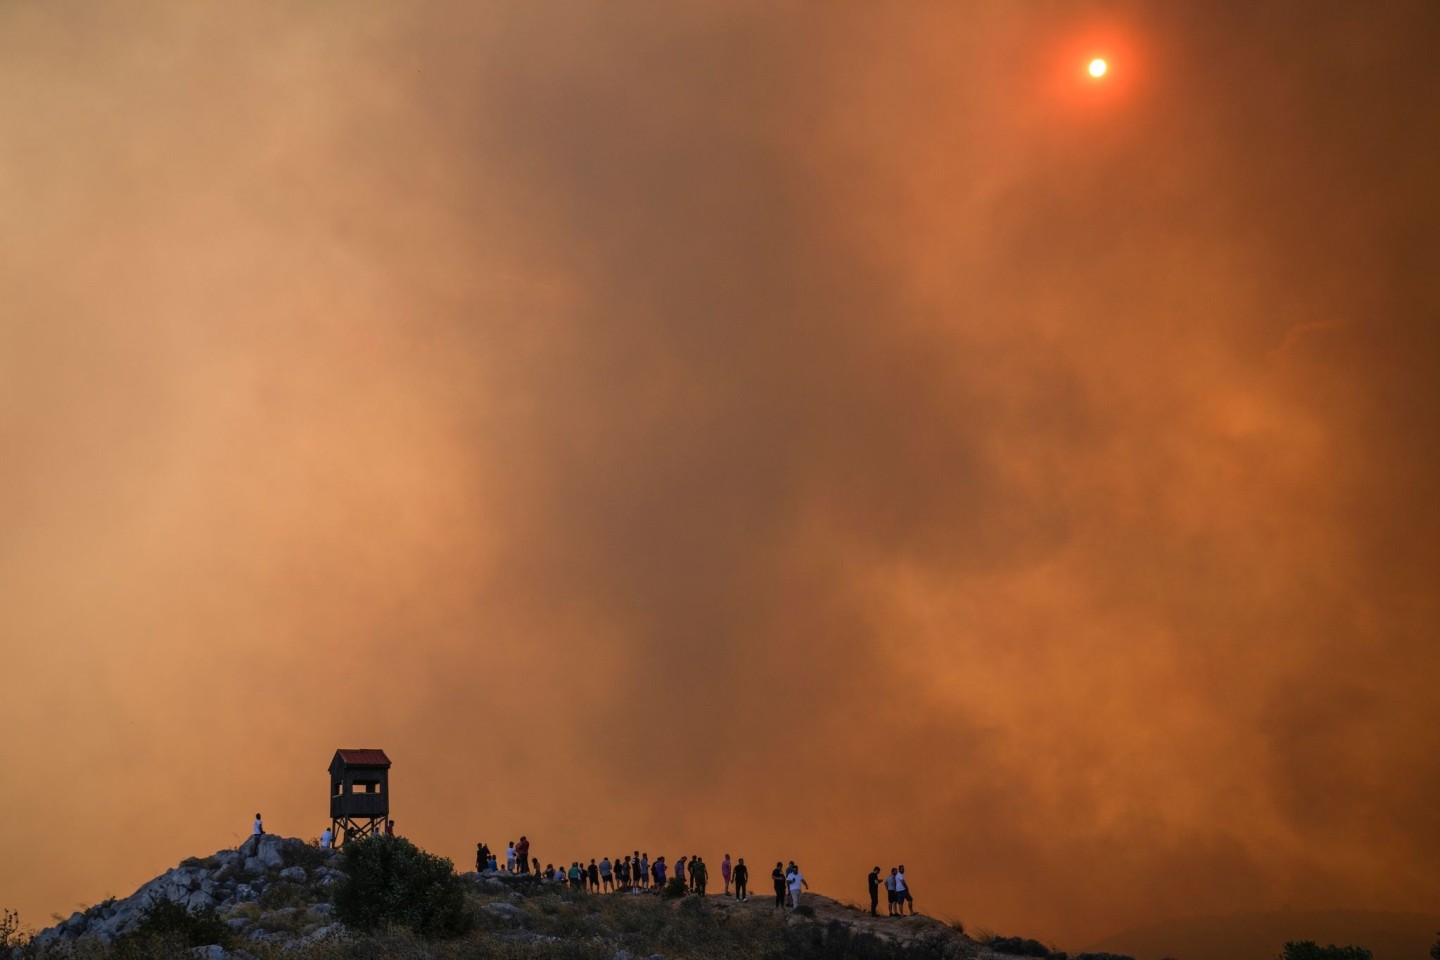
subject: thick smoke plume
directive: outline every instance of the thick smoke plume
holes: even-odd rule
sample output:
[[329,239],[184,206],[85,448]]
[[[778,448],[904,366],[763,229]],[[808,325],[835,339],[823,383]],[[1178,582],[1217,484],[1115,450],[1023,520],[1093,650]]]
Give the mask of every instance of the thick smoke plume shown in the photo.
[[[1440,7],[1422,1],[1376,5],[1145,3],[98,4],[12,0],[0,11],[0,652],[4,658],[0,900],[33,920],[130,889],[182,857],[237,841],[258,808],[274,832],[314,837],[324,824],[325,768],[335,746],[381,746],[391,754],[399,831],[465,864],[475,843],[530,835],[542,861],[632,851],[799,859],[819,890],[859,900],[868,868],[906,862],[922,911],[1071,944],[1155,917],[1273,906],[1429,909],[1440,895],[1440,709],[1435,704],[1440,465],[1439,221]],[[1103,84],[1082,74],[1097,50],[1113,60]]]

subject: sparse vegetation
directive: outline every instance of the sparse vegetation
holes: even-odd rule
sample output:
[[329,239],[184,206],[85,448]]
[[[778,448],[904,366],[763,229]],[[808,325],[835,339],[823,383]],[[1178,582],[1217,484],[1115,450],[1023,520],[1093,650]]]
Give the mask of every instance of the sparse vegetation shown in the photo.
[[1430,950],[1430,957],[1434,960],[1440,960],[1440,934],[1437,934],[1437,940]]
[[1285,944],[1279,960],[1372,960],[1372,953],[1367,949],[1353,945],[1339,946],[1319,946],[1313,941],[1292,941]]
[[353,930],[372,932],[394,926],[405,927],[423,938],[437,939],[459,935],[468,926],[464,884],[454,872],[452,861],[427,853],[403,838],[379,836],[344,845],[340,868],[346,875],[335,887],[334,900],[337,917]]
[[16,911],[7,908],[0,912],[0,950],[7,950],[22,946],[30,939],[27,934]]

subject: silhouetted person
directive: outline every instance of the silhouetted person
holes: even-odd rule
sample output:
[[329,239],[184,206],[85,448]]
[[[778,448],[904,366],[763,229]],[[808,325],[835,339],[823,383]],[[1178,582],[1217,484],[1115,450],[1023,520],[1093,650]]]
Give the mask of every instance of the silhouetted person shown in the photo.
[[600,861],[599,868],[603,889],[609,890],[613,893],[614,889],[611,860],[606,856]]
[[697,857],[692,862],[694,866],[695,888],[695,892],[702,897],[706,896],[706,892],[708,876],[708,869],[702,858]]
[[686,857],[682,855],[676,862],[674,878],[688,885],[688,876],[687,872],[688,866],[688,862]]
[[529,856],[530,848],[530,844],[526,836],[522,835],[519,840],[515,845],[515,854],[520,873],[527,874],[530,872],[530,860]]
[[595,860],[592,858],[589,863],[587,872],[590,886],[592,892],[599,892],[600,886],[600,879],[598,866]]
[[742,856],[738,861],[733,870],[734,894],[737,901],[748,902],[748,869]]
[[881,869],[877,864],[867,878],[868,890],[870,898],[870,911],[872,915],[878,916],[878,904],[879,890],[882,884],[881,875]]
[[721,872],[724,888],[724,895],[729,896],[731,892],[732,868],[730,856],[727,852],[722,859],[721,868]]
[[395,821],[391,819],[386,821],[384,827],[384,836],[389,837],[394,837],[394,827]]
[[256,812],[252,828],[252,851],[248,856],[258,856],[260,848],[260,841],[264,834],[263,822],[261,813]]
[[775,907],[778,909],[785,907],[786,883],[786,876],[783,864],[777,861],[775,868],[772,872],[772,878],[774,886],[775,898]]
[[539,871],[540,867],[540,861],[536,858],[532,858],[531,863],[531,867],[533,868],[534,874],[538,876]]

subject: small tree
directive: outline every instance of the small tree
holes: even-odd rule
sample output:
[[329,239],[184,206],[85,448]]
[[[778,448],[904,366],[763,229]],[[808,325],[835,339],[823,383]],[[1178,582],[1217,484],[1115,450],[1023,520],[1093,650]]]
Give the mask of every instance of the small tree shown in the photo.
[[345,844],[339,866],[346,876],[335,885],[334,900],[337,918],[354,929],[369,932],[392,925],[406,927],[422,937],[433,939],[461,934],[466,928],[464,882],[456,875],[451,860],[427,853],[401,837],[376,836]]
[[1372,952],[1359,946],[1347,945],[1342,947],[1333,945],[1321,947],[1313,941],[1291,942],[1285,944],[1279,960],[1372,960]]

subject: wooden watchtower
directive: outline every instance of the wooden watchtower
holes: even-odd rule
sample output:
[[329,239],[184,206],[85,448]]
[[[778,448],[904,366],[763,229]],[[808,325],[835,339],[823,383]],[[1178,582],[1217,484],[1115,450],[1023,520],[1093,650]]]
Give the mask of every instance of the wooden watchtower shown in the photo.
[[330,812],[333,832],[337,843],[380,834],[389,815],[388,773],[392,763],[381,749],[338,749],[329,767],[331,783]]

